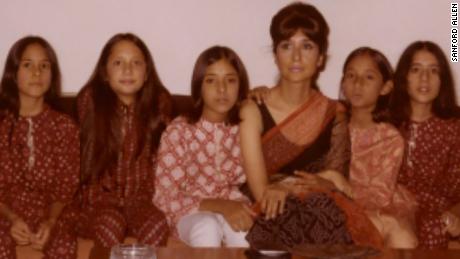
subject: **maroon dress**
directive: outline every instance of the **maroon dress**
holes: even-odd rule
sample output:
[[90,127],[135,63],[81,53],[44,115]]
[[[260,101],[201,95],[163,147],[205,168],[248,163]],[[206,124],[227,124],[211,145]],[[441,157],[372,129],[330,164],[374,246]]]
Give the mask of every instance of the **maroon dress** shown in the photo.
[[[95,181],[84,186],[81,193],[82,204],[77,223],[77,231],[80,236],[93,239],[98,246],[109,247],[121,243],[127,235],[136,237],[138,242],[157,246],[166,244],[169,230],[165,216],[152,202],[154,191],[154,167],[156,154],[150,152],[150,146],[146,144],[140,156],[136,158],[135,146],[138,140],[135,127],[133,106],[128,107],[118,102],[117,111],[121,116],[121,130],[123,136],[122,149],[119,153],[115,165],[107,169],[100,181]],[[86,90],[79,96],[78,103],[80,122],[84,119],[89,108],[93,105],[90,91]]]
[[419,209],[416,215],[417,234],[420,246],[424,248],[447,248],[449,238],[448,234],[442,233],[444,225],[441,219],[441,215],[455,205],[460,202],[460,119],[455,119],[445,120],[435,117],[433,117],[423,122],[410,122],[405,124],[402,128],[402,134],[406,142],[405,157],[400,172],[398,181],[404,185],[415,195],[419,205]]
[[[35,233],[42,222],[49,218],[50,206],[53,202],[60,202],[66,204],[71,201],[78,186],[79,179],[80,153],[78,128],[71,118],[55,111],[45,105],[44,110],[38,115],[31,117],[24,117],[20,116],[16,119],[11,113],[6,113],[5,117],[0,121],[0,202],[4,204],[27,223],[31,231]],[[66,258],[59,252],[66,252],[66,246],[73,244],[66,242],[65,232],[62,228],[62,224],[58,221],[51,231],[50,238],[44,249],[45,257],[56,258]],[[11,222],[0,215],[0,258],[16,258],[15,248],[16,244],[10,234]]]
[[[55,241],[59,244],[53,245],[61,247],[56,254],[60,254],[60,259],[77,259],[77,236],[94,240],[95,244],[99,246],[109,248],[122,242],[126,236],[134,236],[139,243],[149,244],[154,246],[165,245],[169,234],[169,228],[164,214],[152,202],[154,190],[154,167],[156,154],[150,152],[150,147],[146,144],[140,156],[136,158],[135,149],[137,138],[134,123],[134,109],[118,103],[117,110],[122,118],[121,129],[123,138],[121,150],[118,154],[117,162],[105,170],[104,175],[100,181],[84,185],[80,190],[76,199],[64,212],[57,224],[61,226],[60,239]],[[91,90],[85,90],[77,97],[79,121],[83,121],[89,109],[94,109]]]

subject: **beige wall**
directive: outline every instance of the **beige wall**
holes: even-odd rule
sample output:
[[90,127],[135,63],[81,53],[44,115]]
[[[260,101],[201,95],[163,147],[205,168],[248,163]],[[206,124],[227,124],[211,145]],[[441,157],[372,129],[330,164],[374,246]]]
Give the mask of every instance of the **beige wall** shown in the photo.
[[[292,1],[282,0],[134,0],[130,1],[106,0],[0,0],[0,65],[2,69],[8,51],[14,41],[27,34],[38,34],[49,40],[58,52],[64,79],[64,92],[69,93],[77,92],[89,77],[103,45],[114,33],[129,31],[136,33],[147,43],[154,57],[160,76],[171,92],[188,94],[192,68],[198,54],[206,48],[214,44],[228,45],[238,52],[248,68],[252,85],[274,84],[277,74],[271,53],[271,46],[268,30],[271,17],[279,8]],[[402,51],[410,42],[421,39],[437,42],[450,56],[450,0],[316,0],[311,2],[323,13],[331,27],[329,59],[326,69],[320,76],[319,84],[326,94],[333,97],[337,96],[342,64],[347,54],[356,47],[366,45],[379,49],[387,55],[394,65]],[[451,63],[457,82],[460,78],[460,63]],[[457,83],[457,93],[460,89]]]

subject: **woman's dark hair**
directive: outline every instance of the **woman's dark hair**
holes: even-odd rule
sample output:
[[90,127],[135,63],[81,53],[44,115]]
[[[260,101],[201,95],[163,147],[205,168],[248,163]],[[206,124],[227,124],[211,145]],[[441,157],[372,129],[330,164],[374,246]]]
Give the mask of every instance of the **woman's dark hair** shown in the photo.
[[272,19],[270,29],[270,33],[273,43],[273,52],[275,53],[279,43],[290,38],[299,30],[311,40],[317,44],[321,54],[325,57],[327,53],[328,45],[328,41],[329,27],[326,21],[322,15],[314,6],[300,2],[296,2],[283,7]]
[[400,57],[395,73],[394,80],[395,87],[390,100],[390,108],[394,122],[397,126],[401,126],[405,122],[409,121],[412,113],[410,101],[410,97],[407,90],[408,86],[407,76],[412,65],[413,59],[417,52],[423,50],[427,51],[435,56],[439,66],[439,75],[441,83],[439,94],[433,101],[432,110],[433,114],[441,118],[446,119],[456,117],[460,117],[460,113],[456,98],[453,77],[446,56],[438,45],[429,41],[416,41],[408,46]]
[[7,111],[11,113],[17,118],[19,115],[20,104],[19,95],[19,91],[17,83],[17,74],[23,54],[29,45],[38,44],[44,49],[51,65],[51,80],[50,87],[44,96],[45,103],[55,110],[60,110],[59,101],[58,99],[61,93],[61,76],[57,56],[50,44],[44,39],[38,36],[26,36],[15,42],[8,53],[3,74],[0,85],[0,117],[4,115]]
[[[383,84],[393,80],[393,71],[392,67],[390,63],[383,53],[375,49],[368,47],[361,47],[354,50],[350,53],[346,59],[342,71],[344,76],[348,66],[351,61],[355,58],[359,56],[369,56],[377,66],[379,72],[382,76]],[[386,122],[390,121],[389,103],[390,95],[389,93],[384,95],[379,95],[376,106],[372,112],[372,118],[374,122]],[[351,108],[350,102],[346,101],[342,103],[344,103],[348,109],[348,113]],[[341,99],[346,99],[343,96],[343,90],[341,90]],[[343,83],[343,77],[342,80]]]
[[145,43],[136,35],[129,33],[121,33],[113,36],[104,47],[94,70],[89,80],[79,93],[79,97],[87,91],[91,93],[91,103],[84,118],[80,118],[82,147],[81,156],[82,183],[95,179],[99,180],[107,169],[114,165],[117,159],[117,155],[121,148],[121,133],[120,114],[117,110],[119,100],[107,81],[107,63],[113,48],[118,42],[128,41],[137,46],[143,54],[145,60],[147,78],[137,94],[134,104],[134,120],[136,132],[135,153],[137,158],[149,147],[149,152],[155,152],[158,146],[161,134],[170,118],[172,103],[171,96],[160,80],[154,65],[153,59]]
[[230,48],[223,46],[213,46],[201,53],[195,64],[192,77],[191,88],[191,93],[194,105],[193,109],[190,113],[186,114],[189,123],[196,123],[201,116],[203,111],[202,86],[203,81],[206,74],[206,70],[208,67],[222,59],[228,61],[236,71],[239,79],[239,86],[237,103],[231,109],[228,114],[227,123],[233,125],[239,123],[239,108],[240,102],[246,98],[249,87],[249,82],[247,72],[243,63],[237,54]]

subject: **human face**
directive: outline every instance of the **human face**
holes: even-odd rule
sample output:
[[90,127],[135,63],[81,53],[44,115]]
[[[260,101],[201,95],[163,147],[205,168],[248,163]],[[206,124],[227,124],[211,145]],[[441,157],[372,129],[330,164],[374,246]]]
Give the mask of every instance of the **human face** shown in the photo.
[[440,67],[436,58],[432,53],[426,50],[420,50],[415,53],[407,75],[407,89],[410,99],[412,105],[422,104],[431,106],[433,102],[438,95],[441,87],[440,71]]
[[347,64],[345,72],[343,76],[342,83],[343,92],[346,98],[350,103],[353,109],[366,109],[370,111],[373,111],[380,95],[388,94],[392,86],[391,81],[384,82],[382,75],[373,59],[369,55],[365,54],[363,55],[359,55],[355,57]]
[[110,86],[117,96],[124,104],[129,105],[135,100],[137,93],[142,87],[147,78],[146,71],[146,64],[144,56],[142,52],[133,42],[126,40],[122,40],[114,45],[108,58],[106,66],[107,72],[107,80]]
[[218,122],[222,122],[226,120],[228,112],[233,108],[237,101],[239,89],[239,79],[238,74],[234,67],[225,59],[221,59],[206,68],[205,75],[203,79],[201,93],[203,100],[203,107],[202,116],[209,121]]
[[17,73],[17,82],[20,101],[22,102],[30,98],[43,100],[45,93],[49,90],[52,76],[51,67],[51,63],[44,48],[40,44],[34,43],[26,47],[22,55]]
[[297,83],[310,83],[312,78],[316,73],[318,69],[323,63],[323,56],[320,54],[318,45],[299,30],[292,37],[287,40],[281,41],[276,48],[276,63],[281,74],[281,78],[282,82]]

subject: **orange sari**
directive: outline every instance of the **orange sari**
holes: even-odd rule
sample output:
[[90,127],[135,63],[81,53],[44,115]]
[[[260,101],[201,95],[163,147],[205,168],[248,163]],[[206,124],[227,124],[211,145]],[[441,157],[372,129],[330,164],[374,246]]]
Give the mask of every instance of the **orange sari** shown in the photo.
[[[323,96],[320,92],[316,92],[309,100],[279,124],[275,123],[266,107],[260,107],[265,131],[262,137],[262,144],[267,172],[271,179],[278,175],[291,176],[295,170],[301,170],[311,173],[315,173],[325,170],[335,170],[347,175],[350,156],[347,120],[340,121],[340,115],[345,111],[340,104]],[[264,220],[261,216],[257,219],[247,238],[252,246],[258,248],[274,248],[286,250],[290,250],[308,245],[332,245],[339,244],[378,248],[383,247],[383,241],[378,231],[366,215],[364,211],[351,200],[340,192],[335,190],[318,189],[296,197],[289,197],[286,201],[285,212],[273,220]]]

